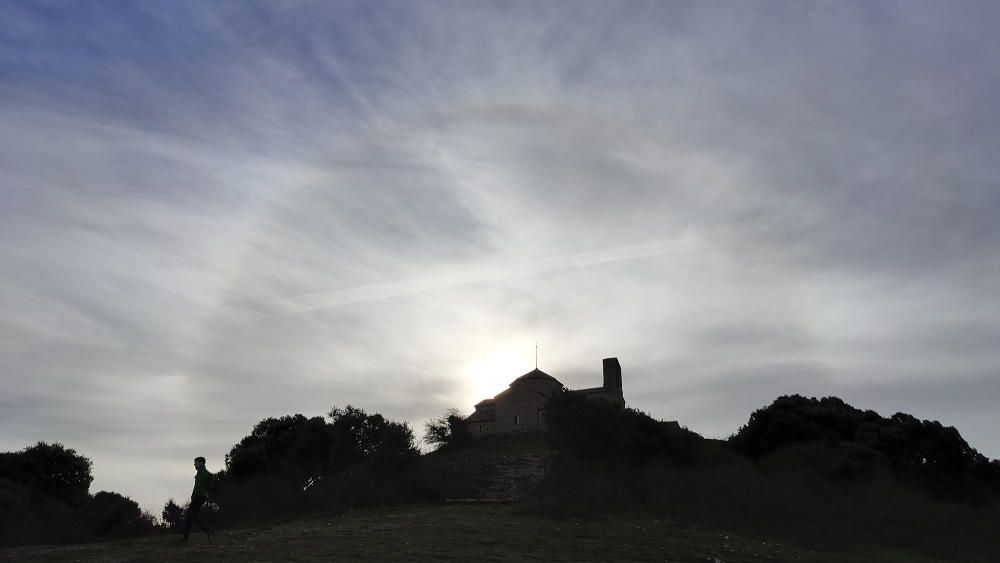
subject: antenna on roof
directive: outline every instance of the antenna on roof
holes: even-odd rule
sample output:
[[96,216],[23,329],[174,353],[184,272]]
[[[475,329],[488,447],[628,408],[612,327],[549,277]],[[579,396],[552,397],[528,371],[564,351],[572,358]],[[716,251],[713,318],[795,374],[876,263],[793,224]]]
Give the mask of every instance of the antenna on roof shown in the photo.
[[535,353],[535,368],[537,371],[538,367],[538,344],[536,340]]

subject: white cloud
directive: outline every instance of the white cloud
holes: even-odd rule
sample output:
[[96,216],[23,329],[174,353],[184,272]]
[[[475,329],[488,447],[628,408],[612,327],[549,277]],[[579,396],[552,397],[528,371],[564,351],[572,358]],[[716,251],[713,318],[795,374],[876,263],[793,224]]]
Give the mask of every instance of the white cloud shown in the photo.
[[[941,14],[935,5],[786,7],[779,18],[763,5],[718,10],[704,3],[614,6],[603,3],[492,8],[485,5],[422,3],[391,11],[321,5],[204,6],[185,14],[163,6],[132,16],[84,5],[75,19],[93,26],[68,27],[25,8],[5,6],[0,100],[0,373],[5,386],[0,447],[16,450],[36,440],[60,440],[95,459],[96,487],[120,490],[152,509],[187,492],[190,457],[204,454],[213,464],[261,418],[297,412],[315,415],[347,402],[419,424],[450,406],[468,409],[492,382],[470,381],[470,368],[496,356],[530,369],[533,341],[542,343],[543,368],[573,387],[594,385],[604,356],[621,357],[627,399],[647,411],[713,435],[725,435],[779,393],[838,394],[869,409],[906,410],[956,426],[989,456],[1000,456],[1000,443],[987,429],[997,416],[975,396],[990,391],[1000,266],[996,148],[997,42],[974,6]],[[140,437],[163,448],[119,447]]]

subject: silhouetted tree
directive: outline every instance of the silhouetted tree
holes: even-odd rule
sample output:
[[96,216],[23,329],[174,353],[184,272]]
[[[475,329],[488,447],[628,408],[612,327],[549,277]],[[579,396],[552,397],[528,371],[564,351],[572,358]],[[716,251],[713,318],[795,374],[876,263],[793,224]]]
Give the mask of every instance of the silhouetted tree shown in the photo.
[[155,526],[149,517],[144,515],[137,503],[125,496],[114,492],[101,491],[95,494],[88,503],[84,511],[84,516],[92,531],[99,537],[103,538],[132,536],[152,531]]
[[78,542],[99,539],[127,537],[152,532],[155,528],[154,517],[143,513],[135,502],[117,493],[103,491],[91,496],[88,489],[92,481],[90,460],[61,444],[40,442],[21,451],[0,453],[0,544],[7,545]]
[[419,456],[412,430],[406,423],[396,422],[385,419],[381,414],[368,415],[364,410],[349,405],[342,409],[334,407],[328,414],[333,437],[333,451],[334,469],[342,469],[363,462],[380,469],[389,469]]
[[166,503],[161,513],[161,519],[164,525],[168,528],[175,531],[179,531],[183,530],[185,514],[184,515],[185,508],[179,505],[171,498]]
[[209,496],[217,501],[222,521],[247,520],[277,511],[294,512],[308,507],[370,504],[375,497],[383,504],[395,494],[389,481],[419,456],[411,429],[406,423],[390,421],[379,414],[369,414],[361,409],[349,405],[343,408],[332,408],[326,419],[319,417],[307,418],[300,414],[264,419],[226,455],[226,470],[219,473],[222,484],[218,493]]
[[255,425],[251,433],[234,446],[226,456],[226,477],[239,480],[249,476],[262,474],[294,478],[301,481],[312,475],[322,474],[330,469],[329,453],[334,440],[322,417],[307,418],[300,414],[275,418],[267,418]]
[[676,422],[657,421],[644,412],[629,408],[624,409],[608,401],[586,399],[568,391],[552,396],[545,406],[545,418],[549,439],[557,449],[568,451],[581,460],[590,460],[615,463],[622,462],[637,464],[655,460],[686,461],[692,456],[702,439],[699,435],[679,426]]
[[92,462],[72,449],[68,449],[59,443],[39,442],[18,452],[0,452],[0,478],[20,483],[29,489],[36,496],[40,494],[63,502],[72,507],[80,507],[89,500],[88,490],[93,478],[91,474]]
[[423,437],[424,442],[437,448],[448,447],[459,447],[470,443],[474,440],[472,434],[464,421],[465,417],[458,409],[450,408],[442,415],[430,419],[425,425],[425,431]]
[[344,408],[334,408],[328,414],[329,423],[320,417],[307,418],[300,414],[266,419],[257,424],[251,433],[232,448],[226,457],[226,479],[241,480],[251,476],[267,475],[290,479],[300,485],[325,475],[329,475],[361,463],[382,467],[393,465],[418,455],[412,432],[407,424],[388,420],[378,413],[370,415],[361,409],[349,405]]
[[760,459],[786,444],[821,440],[831,443],[854,442],[885,455],[898,475],[905,480],[923,487],[937,497],[982,501],[983,495],[994,495],[1000,487],[1000,478],[991,462],[968,444],[954,427],[946,427],[935,421],[920,420],[902,412],[885,419],[873,411],[861,411],[834,397],[818,399],[794,395],[779,397],[770,405],[754,412],[747,423],[728,440],[739,451],[755,459]]

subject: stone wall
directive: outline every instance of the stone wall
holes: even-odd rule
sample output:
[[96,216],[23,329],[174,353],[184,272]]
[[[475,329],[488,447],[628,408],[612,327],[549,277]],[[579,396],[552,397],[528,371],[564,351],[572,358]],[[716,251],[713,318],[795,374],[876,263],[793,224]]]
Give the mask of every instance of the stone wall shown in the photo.
[[509,432],[529,430],[537,430],[543,428],[540,414],[550,394],[544,394],[539,390],[520,387],[513,387],[506,392],[502,400],[497,400],[496,411],[496,432]]
[[[467,426],[474,436],[544,429],[544,408],[548,398],[565,388],[559,381],[545,373],[536,369],[514,380],[507,389],[492,399],[487,399],[476,405],[476,411],[466,419]],[[609,401],[624,408],[625,404],[622,388],[621,368],[616,358],[603,359],[603,386],[594,388],[571,391],[591,399]]]

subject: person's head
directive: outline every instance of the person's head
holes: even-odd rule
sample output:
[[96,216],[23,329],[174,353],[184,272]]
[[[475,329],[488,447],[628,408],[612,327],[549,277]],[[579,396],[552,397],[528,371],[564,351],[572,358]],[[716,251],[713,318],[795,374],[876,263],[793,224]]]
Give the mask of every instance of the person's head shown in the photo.
[[194,458],[194,464],[196,468],[202,468],[204,467],[206,463],[206,459],[203,457],[199,456],[199,457]]

